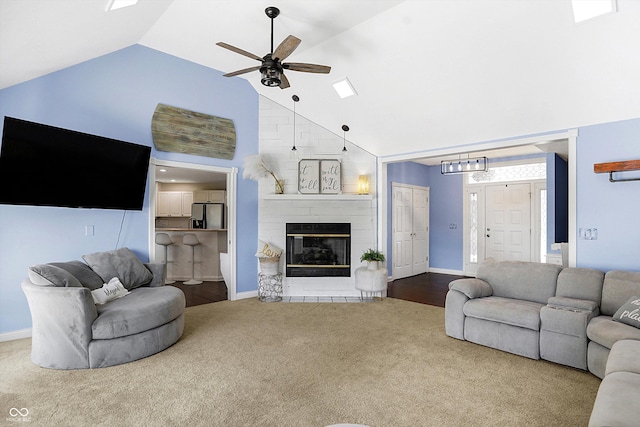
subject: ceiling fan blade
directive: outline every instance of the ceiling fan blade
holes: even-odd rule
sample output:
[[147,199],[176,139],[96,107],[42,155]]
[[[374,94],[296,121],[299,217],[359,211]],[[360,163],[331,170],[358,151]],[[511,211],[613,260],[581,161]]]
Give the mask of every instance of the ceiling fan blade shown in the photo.
[[251,53],[244,50],[228,44],[223,42],[219,42],[215,44],[217,45],[234,52],[248,57],[262,62],[263,58]]
[[283,40],[280,44],[274,51],[272,54],[272,58],[277,59],[281,61],[288,57],[300,44],[301,40],[293,35],[289,35],[288,37]]
[[261,69],[261,65],[257,66],[243,69],[228,73],[223,75],[225,77],[231,77],[247,73],[253,71]]
[[287,64],[282,64],[283,68],[294,71],[315,73],[319,73],[326,74],[330,73],[331,67],[329,66],[313,64],[301,63],[285,63]]
[[285,89],[290,87],[290,84],[287,78],[284,74],[281,74],[281,81],[280,86],[279,84],[280,89]]

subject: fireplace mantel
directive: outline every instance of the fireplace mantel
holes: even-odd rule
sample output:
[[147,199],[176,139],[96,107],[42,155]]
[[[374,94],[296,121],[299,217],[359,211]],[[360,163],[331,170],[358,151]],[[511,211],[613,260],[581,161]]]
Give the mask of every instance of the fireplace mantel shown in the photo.
[[269,200],[355,200],[368,201],[373,200],[373,195],[345,194],[277,194],[268,194],[260,196],[264,199]]

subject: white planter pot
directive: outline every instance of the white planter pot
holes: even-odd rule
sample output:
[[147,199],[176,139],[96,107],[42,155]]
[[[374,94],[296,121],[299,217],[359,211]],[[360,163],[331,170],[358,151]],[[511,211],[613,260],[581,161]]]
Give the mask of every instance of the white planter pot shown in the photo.
[[379,261],[367,261],[367,268],[370,270],[377,270],[379,267]]

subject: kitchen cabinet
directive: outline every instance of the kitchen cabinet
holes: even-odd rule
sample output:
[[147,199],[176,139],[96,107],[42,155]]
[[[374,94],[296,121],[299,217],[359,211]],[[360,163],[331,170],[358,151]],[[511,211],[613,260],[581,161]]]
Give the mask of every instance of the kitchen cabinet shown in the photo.
[[194,198],[193,192],[169,191],[158,191],[157,196],[156,217],[191,217],[191,208]]
[[192,201],[196,202],[205,202],[226,203],[226,190],[198,190],[193,193],[194,196]]

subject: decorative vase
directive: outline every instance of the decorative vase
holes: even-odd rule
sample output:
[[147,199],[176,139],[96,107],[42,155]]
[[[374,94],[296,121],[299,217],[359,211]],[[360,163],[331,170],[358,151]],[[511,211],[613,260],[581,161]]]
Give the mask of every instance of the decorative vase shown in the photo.
[[282,179],[275,181],[275,194],[284,194],[284,180]]
[[368,261],[367,264],[367,268],[370,270],[377,270],[379,267],[379,261]]

